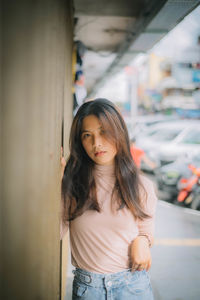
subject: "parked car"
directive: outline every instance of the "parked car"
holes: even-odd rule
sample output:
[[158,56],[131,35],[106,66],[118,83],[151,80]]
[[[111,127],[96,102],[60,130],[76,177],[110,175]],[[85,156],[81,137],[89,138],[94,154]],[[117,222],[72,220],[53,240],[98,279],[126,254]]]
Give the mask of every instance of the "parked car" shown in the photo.
[[177,197],[179,191],[177,185],[177,184],[182,177],[186,178],[190,178],[192,174],[192,170],[187,167],[192,164],[200,167],[200,151],[199,153],[193,156],[187,156],[179,157],[175,162],[168,164],[156,169],[154,172],[155,176],[156,183],[159,190],[164,191],[167,196],[168,200],[171,200],[171,202],[174,202]]
[[183,157],[185,155],[189,155],[191,156],[200,153],[200,121],[197,123],[192,123],[184,130],[172,141],[163,147],[164,146],[160,147],[159,152],[159,157],[160,165],[164,165],[174,161],[179,157]]
[[171,116],[159,114],[155,114],[155,115],[142,116],[138,117],[135,124],[133,133],[135,137],[136,137],[142,133],[144,133],[151,128],[151,126],[159,124],[164,124],[165,122],[169,122],[174,120],[178,120],[180,118],[176,115],[169,115]]
[[[147,155],[157,164],[157,168],[164,165],[175,161],[178,157],[183,156],[189,154],[194,154],[200,151],[200,120],[180,120],[178,121],[173,121],[155,125],[139,137],[137,138],[136,142],[136,146],[144,150]],[[146,171],[151,171],[146,165],[142,163],[141,168]]]
[[128,130],[130,138],[130,139],[134,137],[135,138],[138,136],[136,135],[140,135],[146,132],[152,126],[156,124],[163,123],[175,120],[177,120],[180,118],[176,115],[172,115],[156,114],[151,114],[149,115],[144,115],[136,117],[136,119],[129,118],[125,118],[125,120]]

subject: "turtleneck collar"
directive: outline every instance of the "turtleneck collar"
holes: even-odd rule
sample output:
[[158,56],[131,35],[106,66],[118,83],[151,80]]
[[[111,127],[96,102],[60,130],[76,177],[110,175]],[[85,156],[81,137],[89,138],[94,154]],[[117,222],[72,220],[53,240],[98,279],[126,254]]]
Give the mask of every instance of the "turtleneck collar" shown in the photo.
[[115,166],[114,164],[108,165],[101,165],[95,164],[94,168],[95,174],[100,175],[111,177],[114,177],[115,175]]
[[[96,186],[98,192],[102,193],[106,192],[107,196],[110,195],[109,197],[111,196],[116,179],[115,172],[115,166],[114,164],[110,165],[101,165],[95,164],[94,169],[94,174]],[[102,200],[99,199],[99,200],[102,204]]]

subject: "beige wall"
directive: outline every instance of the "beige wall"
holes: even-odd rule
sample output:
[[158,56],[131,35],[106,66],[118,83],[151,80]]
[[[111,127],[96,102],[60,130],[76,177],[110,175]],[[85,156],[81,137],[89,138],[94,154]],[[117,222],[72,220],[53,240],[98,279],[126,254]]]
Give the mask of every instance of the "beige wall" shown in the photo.
[[[72,116],[71,73],[72,29],[72,12],[71,1],[51,0],[28,1],[30,0],[18,1],[6,0],[3,5],[3,87],[2,118],[2,166],[1,170],[2,188],[2,245],[3,299],[28,300],[34,299],[55,300],[61,298],[60,283],[60,251],[59,228],[60,191],[60,162],[61,130],[62,118],[64,118],[64,132],[67,139]],[[67,144],[65,144],[65,152],[67,152]]]

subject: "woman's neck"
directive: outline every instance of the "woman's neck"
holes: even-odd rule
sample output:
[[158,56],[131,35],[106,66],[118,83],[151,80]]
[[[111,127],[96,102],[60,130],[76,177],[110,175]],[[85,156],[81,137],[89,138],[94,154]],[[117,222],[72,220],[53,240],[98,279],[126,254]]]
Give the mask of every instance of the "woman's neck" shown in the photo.
[[103,165],[95,164],[94,168],[95,172],[96,173],[104,175],[113,176],[115,176],[115,164],[105,165]]

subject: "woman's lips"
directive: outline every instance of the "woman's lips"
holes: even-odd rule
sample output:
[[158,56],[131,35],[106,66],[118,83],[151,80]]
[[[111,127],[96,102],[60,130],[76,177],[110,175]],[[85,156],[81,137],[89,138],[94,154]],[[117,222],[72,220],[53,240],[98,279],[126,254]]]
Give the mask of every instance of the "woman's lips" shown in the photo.
[[98,151],[100,152],[95,152],[95,156],[98,157],[103,155],[107,152],[105,151]]

